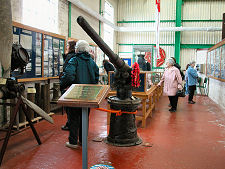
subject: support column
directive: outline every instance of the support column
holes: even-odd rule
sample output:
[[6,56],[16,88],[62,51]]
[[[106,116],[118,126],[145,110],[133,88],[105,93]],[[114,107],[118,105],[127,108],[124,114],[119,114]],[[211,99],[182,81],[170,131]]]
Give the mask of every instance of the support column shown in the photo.
[[[102,8],[102,2],[103,1],[99,0],[99,13],[101,16],[102,12],[102,10],[101,12]],[[101,38],[101,21],[99,19],[99,35]]]
[[222,41],[225,37],[225,13],[223,13],[223,18],[222,31]]
[[68,37],[71,37],[71,2],[68,2]]
[[[178,64],[180,63],[180,47],[181,35],[180,31],[178,32],[177,30],[175,33],[175,57]],[[180,27],[181,25],[181,20],[182,6],[183,0],[177,0],[176,3],[176,17],[175,24],[176,22],[176,27]]]

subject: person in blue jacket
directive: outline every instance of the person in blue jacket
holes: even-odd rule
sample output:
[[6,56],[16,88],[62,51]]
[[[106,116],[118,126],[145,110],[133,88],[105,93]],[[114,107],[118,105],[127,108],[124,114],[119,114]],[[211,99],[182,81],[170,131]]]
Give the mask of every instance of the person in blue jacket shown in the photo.
[[197,71],[194,69],[195,65],[195,63],[197,62],[193,61],[191,63],[190,61],[190,66],[188,68],[187,72],[188,82],[189,94],[188,103],[191,104],[195,104],[195,102],[193,100],[194,93],[196,89],[197,80],[198,76]]
[[[65,70],[61,78],[60,79],[60,84],[62,88],[66,88],[72,85],[73,84],[97,84],[99,80],[99,69],[89,53],[89,45],[87,42],[83,40],[79,40],[76,44],[76,51],[75,57],[71,58],[65,68]],[[78,146],[78,140],[79,138],[79,143],[82,143],[82,108],[80,107],[76,107],[72,108],[69,108],[68,112],[69,124],[69,142],[66,142],[66,146],[70,148],[77,148]],[[89,111],[90,113],[90,108]]]

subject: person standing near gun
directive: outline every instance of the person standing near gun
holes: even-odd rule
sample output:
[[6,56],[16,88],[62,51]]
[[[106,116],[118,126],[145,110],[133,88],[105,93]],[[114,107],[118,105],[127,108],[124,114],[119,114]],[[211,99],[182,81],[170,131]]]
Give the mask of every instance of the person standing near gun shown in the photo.
[[[66,53],[64,54],[63,55],[64,62],[63,67],[63,71],[62,73],[60,73],[59,77],[60,79],[63,75],[63,73],[64,71],[65,73],[65,68],[69,61],[72,57],[75,57],[75,50],[76,42],[73,40],[68,40],[66,48]],[[67,120],[66,124],[61,127],[62,130],[69,130],[69,120],[67,115]],[[62,94],[66,91],[66,89],[68,86],[65,88],[64,87],[60,85],[60,89]],[[65,108],[66,113],[67,112],[67,108]]]
[[[66,88],[72,85],[73,84],[97,84],[99,79],[99,69],[89,53],[89,45],[86,41],[82,40],[79,40],[76,45],[76,50],[75,48],[76,53],[75,57],[71,58],[65,68],[65,73],[64,71],[63,75],[60,80],[60,85],[61,83],[62,88]],[[77,148],[78,146],[78,138],[81,145],[82,141],[82,108],[80,107],[70,107],[68,108],[69,128],[69,142],[66,142],[66,146],[70,148]],[[90,108],[89,111],[90,113]]]

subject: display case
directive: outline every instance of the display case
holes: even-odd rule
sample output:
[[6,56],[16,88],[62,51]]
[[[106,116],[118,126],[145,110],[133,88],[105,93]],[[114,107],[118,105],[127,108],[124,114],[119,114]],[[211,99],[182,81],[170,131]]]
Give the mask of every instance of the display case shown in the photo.
[[214,46],[209,49],[207,55],[207,59],[206,64],[207,62],[206,69],[206,74],[208,77],[216,79],[221,81],[225,81],[225,39],[218,43]]
[[[156,85],[160,80],[162,76],[162,72],[148,71],[141,71],[139,76],[140,80],[140,86],[136,88],[133,88],[133,91],[136,92],[146,92],[150,89],[152,85]],[[110,86],[111,90],[115,90],[114,85],[113,87],[114,79],[114,72],[112,71],[110,71],[108,77],[110,79],[108,79]]]
[[[145,127],[146,125],[146,120],[149,116],[151,117],[157,101],[159,101],[159,97],[162,95],[162,91],[163,87],[157,86],[157,85],[161,78],[163,74],[163,72],[143,71],[141,71],[140,74],[140,86],[137,88],[133,88],[133,90],[132,95],[137,97],[141,99],[143,101],[142,102],[138,109],[138,113],[136,115],[136,120],[141,120],[142,122],[142,127]],[[116,90],[113,84],[114,80],[114,72],[110,71],[108,75],[108,79],[111,90],[108,96],[111,96],[116,95]],[[109,125],[110,117],[110,113],[108,113],[107,118],[107,122]]]

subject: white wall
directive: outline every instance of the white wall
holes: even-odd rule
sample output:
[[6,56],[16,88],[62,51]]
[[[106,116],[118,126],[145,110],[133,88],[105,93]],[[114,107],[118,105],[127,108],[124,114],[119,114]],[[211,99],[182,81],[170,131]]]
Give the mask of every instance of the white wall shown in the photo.
[[185,70],[186,69],[186,65],[190,63],[190,61],[194,61],[196,57],[196,49],[181,49],[180,60],[180,65],[182,70]]
[[209,81],[209,97],[215,102],[223,108],[225,109],[225,82],[220,81],[215,79],[210,78]]

